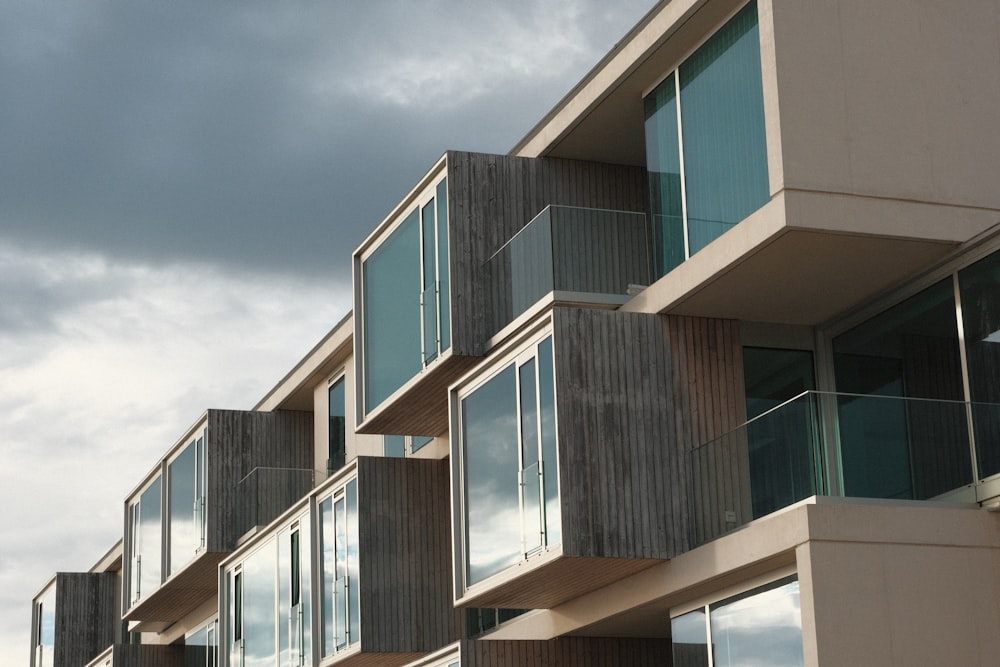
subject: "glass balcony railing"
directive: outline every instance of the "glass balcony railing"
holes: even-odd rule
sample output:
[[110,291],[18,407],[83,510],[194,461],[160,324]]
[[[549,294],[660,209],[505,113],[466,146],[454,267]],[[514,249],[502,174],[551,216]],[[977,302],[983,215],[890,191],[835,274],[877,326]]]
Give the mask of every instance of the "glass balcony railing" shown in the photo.
[[487,261],[486,274],[491,306],[488,314],[491,333],[497,332],[549,293],[561,292],[574,301],[586,301],[594,295],[618,295],[624,301],[630,285],[649,285],[652,276],[648,226],[645,214],[641,213],[557,206],[548,206]]
[[326,477],[324,473],[310,469],[257,467],[238,483],[236,491],[238,501],[235,505],[237,509],[236,521],[239,528],[237,534],[243,534],[256,526],[266,525],[307,494]]
[[972,442],[969,425],[974,423],[976,436],[982,441],[985,433],[1000,437],[1000,405],[871,395],[842,394],[808,391],[762,414],[737,429],[690,451],[686,457],[691,515],[688,537],[693,548],[745,523],[814,495],[921,500],[931,499],[975,483],[975,450],[996,448],[998,442]]

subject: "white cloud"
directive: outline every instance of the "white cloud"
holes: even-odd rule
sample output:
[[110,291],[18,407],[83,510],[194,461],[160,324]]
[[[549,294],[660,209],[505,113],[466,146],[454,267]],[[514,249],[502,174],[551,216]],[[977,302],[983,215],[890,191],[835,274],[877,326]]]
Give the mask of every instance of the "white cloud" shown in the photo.
[[207,407],[248,409],[349,309],[350,285],[312,284],[304,279],[267,275],[227,275],[207,266],[177,264],[161,267],[114,263],[98,255],[38,254],[10,248],[0,251],[0,278],[17,274],[20,280],[34,283],[51,308],[34,337],[0,329],[0,443],[0,503],[5,509],[0,538],[0,655],[21,661],[27,648],[23,633],[29,619],[30,599],[56,571],[85,571],[121,536],[121,503],[128,492]]

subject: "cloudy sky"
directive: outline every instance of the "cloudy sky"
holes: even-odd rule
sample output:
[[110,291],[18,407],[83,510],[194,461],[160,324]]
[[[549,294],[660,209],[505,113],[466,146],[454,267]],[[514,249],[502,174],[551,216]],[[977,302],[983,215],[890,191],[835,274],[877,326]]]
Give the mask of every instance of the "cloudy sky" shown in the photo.
[[447,148],[505,153],[653,5],[653,0],[468,0],[464,1],[256,0],[0,0],[0,505],[0,664],[28,664],[30,600],[54,572],[87,570],[121,535],[123,497],[206,407],[249,408],[349,309],[349,253]]

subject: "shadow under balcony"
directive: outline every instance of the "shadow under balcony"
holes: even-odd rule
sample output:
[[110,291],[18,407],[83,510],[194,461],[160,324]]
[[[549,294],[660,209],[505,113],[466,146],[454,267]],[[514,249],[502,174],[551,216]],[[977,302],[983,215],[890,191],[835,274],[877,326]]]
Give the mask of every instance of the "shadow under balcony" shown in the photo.
[[687,452],[685,464],[688,488],[690,548],[699,546],[745,524],[814,495],[911,500],[976,501],[995,494],[996,479],[979,479],[976,460],[979,452],[995,449],[1000,441],[1000,405],[902,397],[807,391],[752,419],[739,428]]

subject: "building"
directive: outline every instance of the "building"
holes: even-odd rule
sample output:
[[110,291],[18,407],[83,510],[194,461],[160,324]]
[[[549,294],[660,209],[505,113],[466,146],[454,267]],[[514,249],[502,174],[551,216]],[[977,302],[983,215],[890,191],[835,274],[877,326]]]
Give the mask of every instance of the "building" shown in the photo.
[[[207,411],[152,468],[125,503],[121,564],[56,578],[35,600],[32,665],[464,665],[896,665],[993,664],[1000,650],[1000,333],[1000,134],[992,130],[1000,97],[1000,2],[672,0],[659,3],[507,156],[447,151],[354,253],[354,310],[250,411]],[[86,588],[126,591],[99,637],[76,640],[72,621],[84,613],[71,591]],[[60,658],[60,646],[78,641],[78,659]]]

